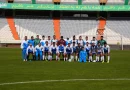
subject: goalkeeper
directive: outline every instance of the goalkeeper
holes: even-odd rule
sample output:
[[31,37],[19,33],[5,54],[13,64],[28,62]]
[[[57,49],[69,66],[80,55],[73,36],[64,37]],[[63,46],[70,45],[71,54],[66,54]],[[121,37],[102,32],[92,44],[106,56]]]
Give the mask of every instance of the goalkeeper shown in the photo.
[[79,58],[79,62],[88,62],[86,61],[87,57],[87,54],[83,46],[81,52],[80,50]]

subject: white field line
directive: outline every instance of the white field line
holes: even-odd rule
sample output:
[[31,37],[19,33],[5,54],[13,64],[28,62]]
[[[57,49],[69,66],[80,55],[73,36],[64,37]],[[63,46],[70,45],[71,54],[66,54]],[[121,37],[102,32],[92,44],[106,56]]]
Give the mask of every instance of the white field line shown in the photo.
[[0,86],[6,85],[10,85],[23,84],[37,83],[53,82],[65,82],[78,81],[130,81],[130,78],[119,78],[117,79],[71,79],[57,80],[47,80],[35,81],[31,81],[17,82],[4,83],[0,83]]

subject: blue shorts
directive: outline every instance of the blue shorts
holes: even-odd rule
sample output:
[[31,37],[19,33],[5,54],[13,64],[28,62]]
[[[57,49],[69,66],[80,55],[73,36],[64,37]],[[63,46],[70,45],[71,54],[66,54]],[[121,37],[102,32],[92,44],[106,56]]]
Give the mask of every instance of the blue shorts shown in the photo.
[[97,52],[97,55],[100,55],[101,53],[102,52]]

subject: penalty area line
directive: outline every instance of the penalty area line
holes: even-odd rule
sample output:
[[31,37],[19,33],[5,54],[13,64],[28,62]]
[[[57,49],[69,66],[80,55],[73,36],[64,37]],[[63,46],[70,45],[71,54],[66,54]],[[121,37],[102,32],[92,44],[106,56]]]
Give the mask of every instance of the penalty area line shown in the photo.
[[78,81],[130,81],[130,79],[128,78],[119,78],[117,79],[70,79],[56,80],[45,80],[35,81],[31,81],[17,82],[4,83],[0,83],[0,86],[9,85],[23,84],[28,84],[35,83],[39,83],[52,82],[65,82]]

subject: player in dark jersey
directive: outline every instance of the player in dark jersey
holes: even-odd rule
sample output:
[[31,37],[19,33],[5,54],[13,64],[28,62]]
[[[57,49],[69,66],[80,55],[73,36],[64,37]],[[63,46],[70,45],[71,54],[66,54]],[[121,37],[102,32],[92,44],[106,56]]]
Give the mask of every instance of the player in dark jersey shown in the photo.
[[76,61],[79,60],[79,54],[82,49],[82,47],[79,42],[77,47],[76,45]]

